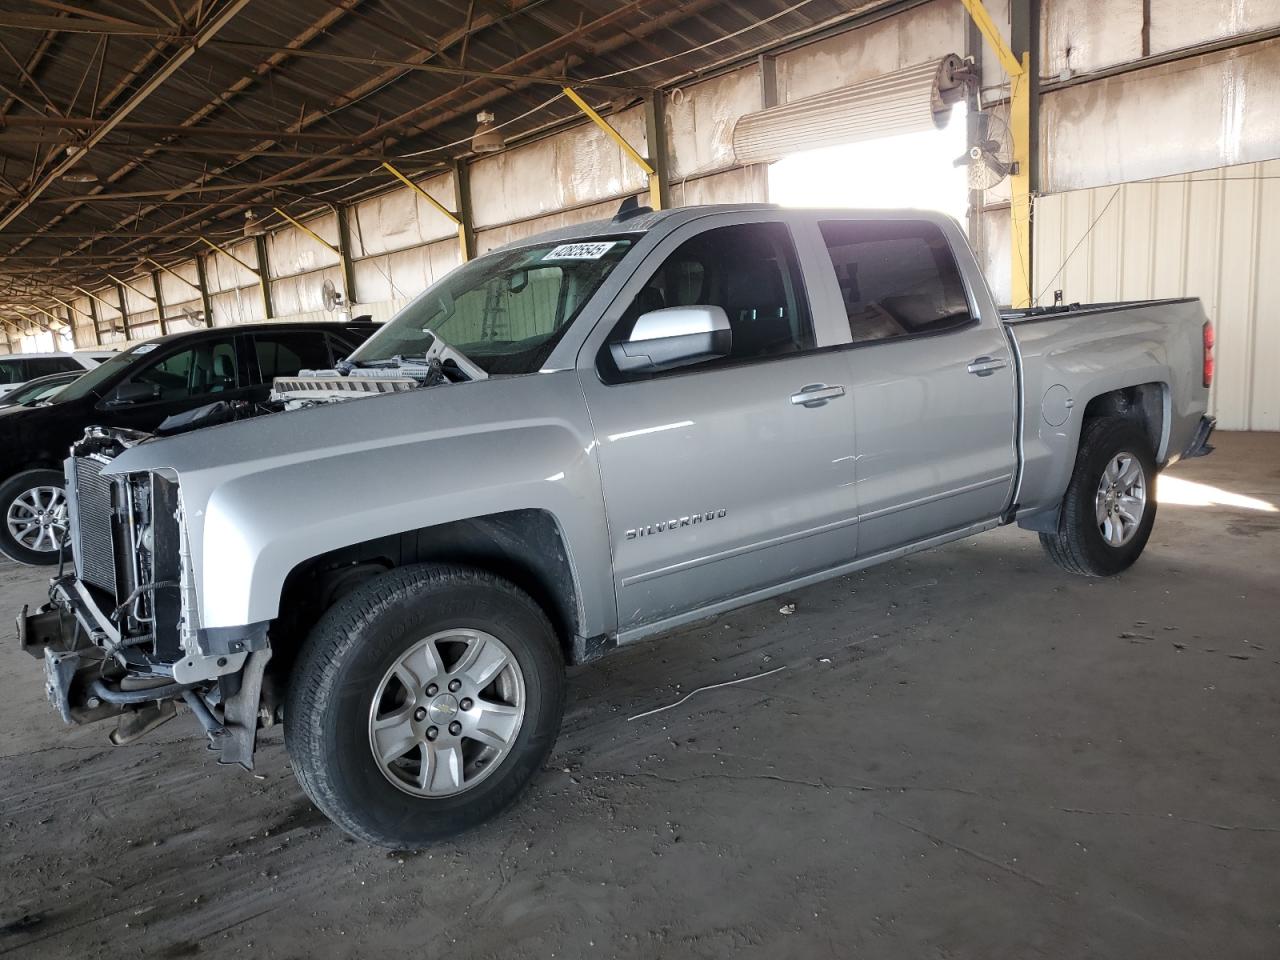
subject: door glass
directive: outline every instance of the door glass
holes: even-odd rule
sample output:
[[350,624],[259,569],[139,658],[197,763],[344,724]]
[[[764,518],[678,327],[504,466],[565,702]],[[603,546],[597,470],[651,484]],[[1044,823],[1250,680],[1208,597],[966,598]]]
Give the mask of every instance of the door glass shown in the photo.
[[599,356],[599,373],[610,383],[661,375],[665,373],[621,374],[614,363],[608,345],[627,340],[640,316],[650,311],[675,306],[718,306],[724,309],[732,331],[731,355],[682,369],[677,372],[793,354],[814,348],[814,334],[791,235],[785,224],[772,222],[734,225],[708,230],[684,242],[667,258],[631,302]]
[[79,370],[83,369],[74,359],[70,358],[48,357],[44,358],[32,358],[27,361],[27,369],[28,377],[32,379],[43,376],[73,370]]
[[331,368],[332,362],[324,334],[316,332],[293,331],[265,334],[254,334],[255,348],[263,382],[269,383],[277,376],[294,376],[302,369],[316,370]]
[[152,385],[157,388],[156,400],[169,401],[220,393],[236,389],[238,384],[236,368],[234,342],[229,339],[203,343],[171,355],[134,375],[132,382]]
[[849,322],[853,343],[858,343],[941,332],[968,325],[973,320],[957,264],[941,229],[926,221],[892,220],[868,220],[864,221],[824,221],[819,226],[830,255]]
[[22,360],[15,358],[11,359],[0,360],[0,384],[9,384],[22,382],[27,378],[23,371],[23,364]]

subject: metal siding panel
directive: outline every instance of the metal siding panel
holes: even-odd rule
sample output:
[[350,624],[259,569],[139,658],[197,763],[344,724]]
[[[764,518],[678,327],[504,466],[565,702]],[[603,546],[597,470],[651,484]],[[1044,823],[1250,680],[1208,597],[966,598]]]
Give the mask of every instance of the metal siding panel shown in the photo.
[[1250,426],[1249,401],[1252,374],[1252,331],[1254,318],[1251,309],[1254,279],[1253,263],[1256,246],[1256,180],[1243,180],[1224,176],[1219,188],[1221,224],[1216,319],[1216,357],[1224,374],[1221,378],[1215,377],[1216,408],[1223,419],[1242,429]]
[[1117,188],[1109,186],[1040,197],[1036,203],[1036,289],[1047,302],[1053,289],[1062,288],[1068,302],[1128,298],[1199,297],[1217,332],[1217,373],[1209,404],[1223,429],[1280,430],[1280,269],[1280,160],[1127,184],[1088,234],[1087,230]]
[[1253,370],[1249,425],[1253,430],[1280,430],[1280,160],[1256,165],[1264,179],[1259,179],[1259,228],[1254,255],[1256,283],[1253,307],[1253,342],[1250,347]]

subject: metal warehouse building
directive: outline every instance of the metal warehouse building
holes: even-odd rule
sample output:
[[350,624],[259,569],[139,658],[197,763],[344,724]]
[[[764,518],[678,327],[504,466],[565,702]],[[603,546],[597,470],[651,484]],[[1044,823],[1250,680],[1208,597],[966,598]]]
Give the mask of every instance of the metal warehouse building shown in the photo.
[[1278,960],[1280,929],[1280,0],[0,0],[0,623],[0,765],[0,957],[432,959]]

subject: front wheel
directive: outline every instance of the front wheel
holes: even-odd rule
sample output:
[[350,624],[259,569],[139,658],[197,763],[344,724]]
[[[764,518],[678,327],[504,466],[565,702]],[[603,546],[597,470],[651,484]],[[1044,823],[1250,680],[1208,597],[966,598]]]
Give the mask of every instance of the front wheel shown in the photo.
[[400,568],[366,582],[327,611],[304,644],[291,678],[285,717],[285,741],[300,784],[322,812],[353,836],[378,845],[410,849],[459,833],[488,819],[512,804],[548,756],[560,724],[564,693],[563,665],[555,633],[539,605],[511,583],[480,570],[432,564]]
[[49,469],[33,469],[16,475],[0,486],[0,509],[3,513],[3,522],[0,526],[0,551],[13,560],[26,565],[52,565],[58,562],[60,549],[67,534],[68,519],[64,477],[61,472]]
[[1083,429],[1075,467],[1062,505],[1057,532],[1040,535],[1041,543],[1052,560],[1068,571],[1087,576],[1112,576],[1130,567],[1142,553],[1152,530],[1156,513],[1155,487],[1156,467],[1149,439],[1141,427],[1126,418],[1109,417],[1088,421]]

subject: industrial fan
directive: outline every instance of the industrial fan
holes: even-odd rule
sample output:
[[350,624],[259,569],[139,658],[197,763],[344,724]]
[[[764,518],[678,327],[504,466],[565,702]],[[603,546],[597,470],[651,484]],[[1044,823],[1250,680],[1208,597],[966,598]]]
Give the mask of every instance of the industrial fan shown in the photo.
[[993,188],[1017,169],[1012,157],[1012,140],[1008,125],[1004,119],[989,111],[974,111],[967,115],[967,136],[969,148],[965,154],[954,161],[955,166],[968,166],[969,189],[983,191]]

